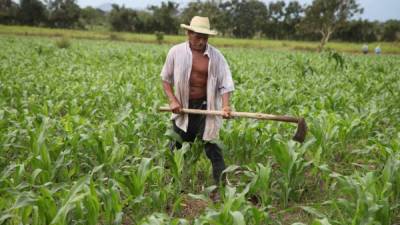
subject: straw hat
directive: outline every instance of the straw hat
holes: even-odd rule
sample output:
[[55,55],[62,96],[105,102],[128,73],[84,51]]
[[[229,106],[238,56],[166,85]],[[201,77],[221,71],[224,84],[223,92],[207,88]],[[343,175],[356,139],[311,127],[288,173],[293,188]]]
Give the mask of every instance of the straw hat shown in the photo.
[[199,33],[211,35],[216,35],[217,33],[218,32],[214,30],[210,30],[210,25],[208,17],[206,17],[194,16],[191,21],[190,24],[190,25],[181,24],[180,26],[185,29],[193,31],[197,33]]

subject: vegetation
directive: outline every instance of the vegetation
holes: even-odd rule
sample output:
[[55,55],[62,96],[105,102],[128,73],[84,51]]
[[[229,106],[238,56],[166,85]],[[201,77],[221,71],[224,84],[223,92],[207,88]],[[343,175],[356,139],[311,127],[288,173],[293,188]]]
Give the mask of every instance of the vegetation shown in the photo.
[[65,37],[61,37],[60,39],[56,40],[55,45],[60,48],[69,48],[71,44],[70,43],[69,39]]
[[320,49],[322,49],[328,41],[333,33],[340,27],[345,25],[349,18],[351,18],[355,15],[362,12],[357,3],[356,0],[332,0],[328,1],[324,0],[314,0],[312,5],[308,7],[305,11],[305,16],[299,25],[307,32],[315,32],[321,34]]
[[168,140],[173,137],[169,131],[169,115],[158,113],[156,108],[167,103],[161,87],[159,74],[169,47],[165,45],[102,41],[70,40],[70,48],[58,48],[53,39],[29,37],[0,36],[0,46],[8,46],[0,51],[0,222],[4,224],[297,224],[394,224],[400,222],[400,108],[398,56],[343,55],[333,51],[326,51],[319,54],[301,52],[293,53],[244,48],[221,48],[231,67],[236,86],[232,99],[235,110],[304,116],[309,126],[309,133],[304,145],[290,141],[295,128],[292,124],[244,119],[236,119],[225,121],[220,140],[228,167],[225,172],[228,180],[226,187],[219,189],[222,197],[221,202],[213,203],[207,196],[216,187],[212,185],[211,168],[200,143],[184,144],[182,150],[171,153],[168,149]]
[[222,36],[240,38],[259,38],[310,41],[320,40],[320,48],[324,47],[328,40],[332,39],[337,41],[360,42],[395,41],[400,40],[400,21],[392,20],[381,22],[356,19],[354,18],[364,12],[356,0],[314,0],[310,5],[302,5],[297,1],[286,2],[281,0],[266,4],[262,1],[256,0],[206,1],[193,1],[183,7],[179,7],[179,4],[169,1],[163,2],[159,5],[149,5],[147,9],[141,10],[132,9],[114,4],[109,12],[104,11],[90,7],[80,9],[76,0],[47,0],[45,5],[41,0],[22,0],[19,4],[11,0],[0,0],[0,24],[37,26],[46,27],[128,32],[153,34],[157,32],[174,35],[179,33],[179,23],[188,24],[193,16],[197,15],[208,16],[212,25]]
[[[159,43],[157,39],[157,32],[154,34],[139,34],[123,32],[93,31],[70,30],[62,29],[55,29],[21,26],[8,26],[0,25],[0,34],[7,35],[39,36],[52,37],[64,37],[80,39],[95,39],[133,42],[144,43]],[[318,43],[314,42],[299,41],[279,40],[249,39],[226,38],[217,36],[210,38],[210,42],[214,45],[220,47],[230,47],[257,48],[283,50],[306,51],[317,51],[318,47]],[[361,53],[361,45],[356,43],[340,42],[329,42],[326,47],[340,52],[357,53]],[[400,43],[396,42],[376,42],[369,45],[373,47],[380,45],[382,49],[382,54],[400,54]],[[186,39],[183,35],[165,35],[164,33],[162,43],[169,44],[175,44],[183,41]]]

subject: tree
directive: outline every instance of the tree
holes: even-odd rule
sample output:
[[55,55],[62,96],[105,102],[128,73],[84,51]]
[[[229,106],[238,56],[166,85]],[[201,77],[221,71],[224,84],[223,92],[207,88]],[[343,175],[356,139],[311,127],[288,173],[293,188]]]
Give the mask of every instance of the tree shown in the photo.
[[265,35],[271,38],[276,39],[292,39],[296,37],[296,25],[300,23],[304,10],[298,1],[291,1],[288,5],[283,1],[278,1],[269,3],[268,8],[268,13],[267,20],[265,23],[263,31]]
[[400,40],[400,21],[398,20],[389,20],[385,22],[383,26],[383,34],[382,39],[386,41],[395,41]]
[[169,34],[177,34],[178,32],[179,26],[178,11],[179,4],[169,1],[167,2],[162,2],[160,7],[158,6],[151,6],[148,8],[151,12],[152,10],[153,16],[152,25],[153,31],[160,31]]
[[0,0],[0,23],[5,24],[9,24],[16,23],[17,21],[17,17],[18,9],[19,11],[18,5],[11,0]]
[[267,9],[264,3],[257,0],[241,0],[243,1],[236,0],[232,0],[234,1],[222,3],[219,7],[224,11],[225,11],[223,19],[227,22],[227,27],[231,27],[232,34],[236,37],[246,38],[250,38],[254,36],[258,32],[262,32],[262,27],[265,22],[267,18]]
[[376,23],[368,21],[369,20],[364,20],[358,19],[360,20],[349,21],[344,25],[336,31],[332,38],[335,39],[343,41],[356,42],[373,42],[378,40],[378,26]]
[[49,25],[53,27],[70,28],[77,24],[79,20],[80,16],[80,9],[75,0],[55,0],[53,1],[49,0],[48,2],[49,10],[49,15],[48,22],[49,20]]
[[242,37],[249,38],[253,37],[257,32],[261,32],[264,24],[267,19],[267,13],[268,13],[266,5],[262,2],[257,0],[253,0],[247,1],[244,0],[238,5],[236,13],[235,13],[237,17],[234,17],[234,22],[236,25],[233,30],[233,34],[238,37]]
[[152,33],[155,31],[152,26],[153,20],[152,14],[150,12],[143,10],[141,11],[137,11],[137,20],[136,20],[134,25],[135,29],[136,32],[147,33]]
[[275,2],[270,2],[268,6],[268,13],[266,23],[263,31],[265,35],[273,39],[278,39],[282,38],[283,30],[283,22],[285,14],[284,12],[285,2],[283,1],[279,1]]
[[20,8],[18,12],[18,17],[19,21],[23,24],[30,25],[36,25],[36,26],[42,23],[46,22],[46,10],[45,6],[41,1],[37,0],[21,0],[20,3]]
[[295,39],[296,37],[296,25],[300,23],[301,21],[302,15],[304,11],[303,7],[302,7],[298,1],[293,1],[289,3],[285,9],[283,24],[283,30],[286,35],[287,36],[282,38],[291,39]]
[[114,31],[131,31],[129,32],[135,31],[135,24],[138,19],[138,16],[136,11],[132,9],[125,8],[124,6],[120,7],[118,5],[114,4],[113,3],[112,8],[112,9],[109,15],[110,21],[111,26]]
[[235,2],[233,3],[230,1],[226,1],[218,5],[221,13],[221,15],[219,19],[220,22],[217,24],[216,25],[217,30],[223,35],[227,35],[229,36],[233,35],[232,33],[234,21],[233,14],[234,8],[237,3],[237,0],[236,0],[236,4]]
[[358,13],[362,13],[363,9],[359,8],[359,6],[356,0],[314,0],[312,4],[306,8],[305,12],[305,16],[300,25],[299,24],[299,29],[304,32],[320,33],[321,37],[320,43],[319,50],[322,50],[325,45],[329,40],[333,32],[343,25],[351,18]]
[[103,25],[106,20],[104,19],[105,17],[105,12],[99,9],[96,9],[92,7],[86,7],[82,9],[80,13],[80,20],[84,27],[88,27],[92,30],[95,25]]

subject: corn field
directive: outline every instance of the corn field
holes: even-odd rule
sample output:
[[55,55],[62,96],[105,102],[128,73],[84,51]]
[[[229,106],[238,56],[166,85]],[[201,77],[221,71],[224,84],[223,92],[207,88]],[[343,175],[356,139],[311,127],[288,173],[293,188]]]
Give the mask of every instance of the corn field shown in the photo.
[[[54,39],[27,37],[0,36],[0,224],[90,224],[236,224],[322,224],[383,225],[400,224],[400,56],[345,55],[332,51],[317,53],[271,51],[263,49],[221,48],[231,68],[236,89],[232,97],[232,106],[237,111],[259,112],[306,117],[309,129],[305,143],[300,144],[291,140],[296,128],[293,124],[247,119],[226,120],[220,134],[219,144],[222,148],[226,164],[227,185],[218,189],[213,184],[210,164],[199,141],[192,144],[185,143],[182,149],[171,153],[168,148],[169,139],[174,138],[168,113],[158,113],[157,108],[168,103],[161,86],[160,72],[169,46],[100,41],[74,40],[63,48],[58,47]],[[210,201],[209,195],[216,188],[222,196],[219,202]]]

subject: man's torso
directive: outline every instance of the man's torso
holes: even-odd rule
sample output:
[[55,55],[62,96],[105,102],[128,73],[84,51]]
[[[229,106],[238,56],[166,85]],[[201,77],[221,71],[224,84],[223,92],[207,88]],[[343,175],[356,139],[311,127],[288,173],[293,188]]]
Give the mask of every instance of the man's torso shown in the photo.
[[189,99],[198,99],[205,98],[207,94],[207,88],[208,68],[209,60],[208,56],[207,56],[200,52],[192,51],[192,67],[190,77]]

